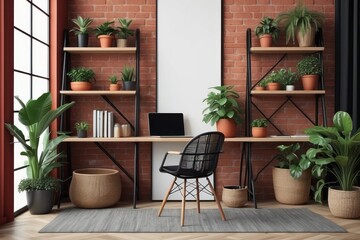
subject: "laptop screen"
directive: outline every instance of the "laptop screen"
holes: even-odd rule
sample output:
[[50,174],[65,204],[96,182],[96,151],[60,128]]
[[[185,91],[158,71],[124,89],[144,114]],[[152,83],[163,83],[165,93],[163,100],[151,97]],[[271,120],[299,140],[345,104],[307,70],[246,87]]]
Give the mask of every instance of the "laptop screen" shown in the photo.
[[182,136],[185,134],[184,125],[184,118],[182,113],[149,113],[148,115],[150,136]]

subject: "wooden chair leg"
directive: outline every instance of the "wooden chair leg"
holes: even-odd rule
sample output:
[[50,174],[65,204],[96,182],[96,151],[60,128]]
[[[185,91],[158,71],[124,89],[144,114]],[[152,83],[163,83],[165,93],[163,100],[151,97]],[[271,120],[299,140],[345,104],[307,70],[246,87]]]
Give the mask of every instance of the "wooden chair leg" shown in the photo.
[[184,179],[183,194],[182,203],[181,218],[181,226],[184,226],[185,210],[186,194],[186,179]]
[[199,182],[197,177],[196,180],[196,194],[197,210],[199,214],[200,212],[200,201],[199,186]]
[[225,215],[223,211],[222,207],[216,195],[216,193],[209,179],[208,178],[207,176],[206,178],[207,180],[210,188],[213,194],[217,205],[223,221],[226,221]]
[[160,217],[161,214],[165,205],[170,194],[175,183],[177,179],[177,177],[175,177],[172,183],[165,196],[163,200],[160,208],[158,213],[158,217]]

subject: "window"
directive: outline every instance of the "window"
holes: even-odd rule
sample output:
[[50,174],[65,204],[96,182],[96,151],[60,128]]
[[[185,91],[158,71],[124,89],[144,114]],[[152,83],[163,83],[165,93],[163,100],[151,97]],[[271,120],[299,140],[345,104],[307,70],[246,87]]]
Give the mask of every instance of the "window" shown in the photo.
[[[14,0],[14,96],[18,96],[25,104],[28,100],[37,98],[43,93],[49,91],[49,13],[49,0]],[[14,148],[14,209],[15,213],[20,212],[26,205],[26,196],[24,192],[20,193],[16,190],[21,179],[26,178],[26,158],[20,155],[20,151],[24,151],[20,143],[15,143]],[[21,126],[18,121],[18,113],[21,107],[15,99],[14,104],[14,125]]]

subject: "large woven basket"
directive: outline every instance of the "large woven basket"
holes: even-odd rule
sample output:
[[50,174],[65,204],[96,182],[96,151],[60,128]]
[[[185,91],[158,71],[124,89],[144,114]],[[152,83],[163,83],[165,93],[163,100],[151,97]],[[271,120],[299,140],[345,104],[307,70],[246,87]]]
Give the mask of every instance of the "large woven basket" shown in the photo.
[[353,187],[353,191],[346,191],[340,190],[337,188],[330,187],[328,193],[328,203],[330,211],[334,216],[342,218],[347,218],[351,219],[358,218],[360,217],[360,187]]

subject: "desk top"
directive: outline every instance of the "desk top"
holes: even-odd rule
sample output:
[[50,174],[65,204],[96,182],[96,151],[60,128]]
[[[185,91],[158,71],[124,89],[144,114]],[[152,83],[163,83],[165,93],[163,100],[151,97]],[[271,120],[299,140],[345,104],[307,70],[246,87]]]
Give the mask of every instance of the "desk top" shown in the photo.
[[[157,137],[147,136],[131,137],[109,138],[95,138],[91,137],[85,138],[80,138],[71,136],[63,140],[63,142],[132,142],[137,143],[146,142],[165,142],[163,143],[172,142],[188,142],[193,138],[186,138],[180,137],[182,138],[170,137]],[[225,142],[255,142],[253,143],[260,142],[308,142],[309,138],[306,136],[278,136],[274,137],[259,138],[247,137],[243,137],[225,138]]]

